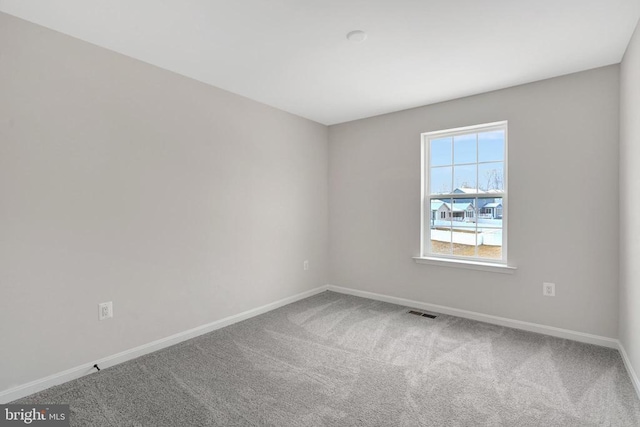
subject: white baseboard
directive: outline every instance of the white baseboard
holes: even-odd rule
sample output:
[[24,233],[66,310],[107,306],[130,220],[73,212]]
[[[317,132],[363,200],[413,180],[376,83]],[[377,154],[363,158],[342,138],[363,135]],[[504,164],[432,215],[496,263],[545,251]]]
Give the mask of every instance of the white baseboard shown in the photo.
[[328,290],[325,285],[311,290],[301,293],[234,315],[179,333],[94,361],[90,361],[85,364],[0,392],[0,404],[4,404],[57,385],[82,377],[96,371],[92,366],[97,363],[102,368],[107,368],[176,344],[195,337],[233,324],[270,311]]
[[323,286],[286,298],[231,316],[158,340],[73,368],[0,392],[0,404],[10,402],[56,385],[64,383],[96,371],[91,367],[96,363],[104,369],[176,344],[206,333],[219,329],[312,296],[327,290],[395,304],[484,322],[538,333],[611,348],[619,350],[636,391],[640,397],[640,382],[621,343],[616,339],[548,326],[438,305],[348,288],[331,285]]
[[619,348],[619,343],[617,339],[611,338],[580,332],[549,326],[501,317],[434,304],[427,303],[396,297],[332,285],[328,285],[327,290],[395,304],[465,318],[502,326],[529,331],[561,338],[617,349]]
[[625,349],[622,343],[619,341],[619,351],[632,383],[639,398],[640,398],[640,381],[633,367]]

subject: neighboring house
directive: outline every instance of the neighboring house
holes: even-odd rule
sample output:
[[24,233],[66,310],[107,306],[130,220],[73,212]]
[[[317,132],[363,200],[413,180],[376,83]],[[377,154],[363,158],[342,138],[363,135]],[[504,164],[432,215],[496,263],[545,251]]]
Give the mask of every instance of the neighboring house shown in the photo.
[[[431,199],[431,221],[461,221],[472,222],[476,221],[476,217],[487,219],[502,219],[502,197],[493,197],[493,195],[500,195],[502,191],[496,190],[483,191],[474,188],[458,187],[452,192],[455,194],[466,194],[479,197],[461,198],[455,198],[453,204],[437,199]],[[475,203],[478,203],[477,216],[476,211]]]
[[[480,189],[465,187],[457,187],[453,192],[453,194],[468,194],[471,196],[477,196],[478,198],[474,197],[470,198],[461,198],[455,199],[456,203],[466,203],[475,204],[477,199],[477,206],[479,214],[484,215],[483,218],[502,219],[502,197],[503,191],[493,189],[485,191]],[[495,204],[500,204],[499,213],[496,206],[489,207],[486,212],[481,211],[483,208]]]
[[[475,195],[485,193],[481,190],[479,190],[475,188],[459,187],[457,187],[453,192],[453,194],[466,194]],[[457,202],[473,203],[475,199],[476,198],[472,198],[466,199],[456,199]]]
[[468,221],[475,221],[475,209],[473,204],[465,201],[457,200],[452,204],[439,200],[431,200],[431,221],[439,220]]
[[495,202],[493,203],[489,203],[480,208],[479,213],[479,217],[481,218],[502,219],[503,209],[502,203]]
[[440,220],[447,220],[451,218],[451,210],[447,203],[440,200],[431,200],[431,221]]
[[453,220],[458,221],[475,221],[475,209],[473,203],[468,202],[459,200],[455,200],[453,204],[452,211]]

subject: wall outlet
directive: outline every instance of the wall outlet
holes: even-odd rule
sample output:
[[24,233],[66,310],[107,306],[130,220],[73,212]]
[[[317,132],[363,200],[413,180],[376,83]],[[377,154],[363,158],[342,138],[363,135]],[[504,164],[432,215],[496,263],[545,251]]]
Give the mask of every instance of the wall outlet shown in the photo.
[[306,259],[303,263],[303,269],[306,270],[304,271],[309,270],[309,261],[307,260]]
[[103,303],[99,303],[99,320],[103,320],[114,317],[113,316],[113,307],[112,302],[107,302]]
[[543,284],[543,295],[545,296],[549,296],[554,297],[555,295],[555,283],[551,283],[545,282]]

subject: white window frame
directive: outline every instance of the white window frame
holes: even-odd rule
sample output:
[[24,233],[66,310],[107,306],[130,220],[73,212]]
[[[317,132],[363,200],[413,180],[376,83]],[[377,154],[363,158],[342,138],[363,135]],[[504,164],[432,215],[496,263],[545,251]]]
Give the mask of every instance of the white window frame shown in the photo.
[[[508,171],[508,121],[496,122],[423,133],[421,135],[421,216],[420,239],[420,257],[413,257],[417,263],[430,264],[467,268],[504,273],[512,273],[516,268],[507,264],[508,256]],[[426,234],[430,233],[431,207],[431,194],[429,194],[430,162],[430,140],[439,138],[491,131],[504,130],[505,135],[504,148],[504,191],[500,196],[502,200],[502,259],[489,259],[485,258],[431,253],[431,239]],[[443,199],[470,198],[478,198],[487,197],[485,193],[471,194],[458,194],[451,193],[442,195]],[[456,188],[452,184],[452,192]],[[477,206],[475,210],[479,213]]]

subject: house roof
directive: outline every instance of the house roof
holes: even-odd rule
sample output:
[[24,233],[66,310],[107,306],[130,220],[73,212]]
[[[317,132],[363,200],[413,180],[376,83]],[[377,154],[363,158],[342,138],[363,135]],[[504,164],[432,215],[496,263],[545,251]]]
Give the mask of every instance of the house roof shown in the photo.
[[431,200],[431,210],[438,210],[444,204],[446,204],[443,201],[439,200]]
[[483,208],[493,208],[502,207],[502,204],[500,203],[489,203],[485,205],[484,204]]
[[479,189],[467,187],[457,187],[453,192],[453,193],[476,194],[484,193],[484,191]]
[[[474,205],[473,204],[468,202],[458,203],[454,202],[453,205],[453,211],[462,211],[466,210],[470,208],[473,209],[474,207]],[[450,205],[448,204],[447,204],[448,206]]]
[[496,189],[484,190],[468,187],[457,187],[453,192],[453,193],[458,194],[501,194],[505,192],[502,190]]
[[440,209],[443,204],[450,210],[454,212],[459,212],[464,211],[470,208],[472,209],[474,208],[473,204],[468,202],[458,203],[453,202],[453,209],[451,203],[445,202],[441,200],[431,200],[431,209],[432,211]]

